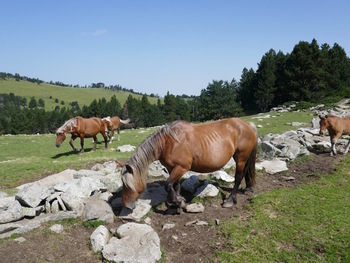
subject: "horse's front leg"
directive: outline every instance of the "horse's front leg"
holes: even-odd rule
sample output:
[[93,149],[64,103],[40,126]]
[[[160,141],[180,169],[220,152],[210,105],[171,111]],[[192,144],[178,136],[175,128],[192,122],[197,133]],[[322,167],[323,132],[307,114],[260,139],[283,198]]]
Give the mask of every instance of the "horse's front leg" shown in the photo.
[[109,135],[109,142],[111,145],[114,139],[114,128],[111,128]]
[[73,143],[76,138],[75,136],[72,136],[69,142],[69,143],[74,151],[79,151],[79,149],[75,147]]
[[180,186],[179,179],[188,171],[182,167],[177,165],[173,169],[167,181],[166,189],[168,193],[168,205],[173,205],[180,208],[184,205],[185,200],[180,194]]
[[106,151],[108,148],[108,139],[106,134],[105,133],[101,133],[104,138],[105,148]]
[[331,151],[330,155],[332,156],[337,154],[336,145],[338,138],[342,135],[340,134],[336,134],[335,136],[331,136]]
[[118,137],[118,141],[120,141],[120,128],[117,129]]

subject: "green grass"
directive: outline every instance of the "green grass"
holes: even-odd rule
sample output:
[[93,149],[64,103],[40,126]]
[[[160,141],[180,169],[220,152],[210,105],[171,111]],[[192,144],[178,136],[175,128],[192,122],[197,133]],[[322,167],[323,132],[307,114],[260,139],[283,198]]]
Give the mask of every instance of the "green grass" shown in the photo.
[[[5,79],[7,80],[0,79],[0,93],[4,93],[6,94],[13,93],[18,96],[26,98],[28,103],[33,96],[37,100],[40,98],[44,100],[45,104],[45,110],[51,111],[55,109],[56,106],[64,107],[70,107],[69,102],[77,101],[80,107],[84,105],[89,106],[94,99],[98,100],[104,98],[108,101],[115,94],[122,107],[130,93],[135,98],[141,99],[142,95],[133,94],[129,92],[119,91],[112,91],[107,89],[97,88],[77,88],[65,87],[44,83],[39,84],[26,81],[17,81],[14,79]],[[153,97],[148,97],[149,102],[152,104],[156,104],[158,99]],[[59,99],[57,104],[54,99]],[[60,101],[65,101],[63,106]]]
[[[68,168],[77,170],[83,168],[85,164],[115,160],[126,160],[131,156],[132,152],[124,153],[117,152],[117,147],[126,144],[137,146],[150,134],[156,129],[131,130],[123,130],[121,134],[121,141],[115,141],[111,144],[108,144],[108,150],[104,151],[104,145],[102,136],[98,134],[98,139],[103,142],[98,144],[95,152],[91,152],[93,144],[92,139],[85,139],[85,151],[83,155],[79,155],[78,153],[73,151],[69,144],[70,135],[63,143],[60,148],[56,148],[55,144],[56,140],[56,135],[36,135],[0,136],[0,188],[1,190],[15,187],[24,183],[34,181],[43,177],[46,175],[60,172]],[[80,139],[76,139],[74,143],[76,147],[80,148]]]
[[277,190],[265,193],[254,198],[246,213],[253,216],[247,220],[241,221],[237,219],[224,222],[220,225],[220,232],[226,239],[227,249],[216,252],[217,257],[214,261],[221,262],[350,262],[350,174],[348,168],[350,164],[350,155],[342,163],[333,175],[322,175],[320,180],[310,184],[300,186],[294,190],[288,189]]
[[[272,113],[266,113],[257,115],[249,116],[242,117],[243,121],[252,122],[258,127],[258,132],[260,137],[261,137],[269,133],[280,134],[286,131],[292,130],[296,130],[302,127],[311,127],[311,122],[312,118],[318,117],[310,111],[294,111],[292,112],[276,113],[270,112]],[[291,122],[300,122],[305,123],[305,126],[295,127],[297,126],[291,126]],[[269,118],[262,118],[268,115],[272,116]],[[257,126],[259,125],[263,126],[260,128]]]

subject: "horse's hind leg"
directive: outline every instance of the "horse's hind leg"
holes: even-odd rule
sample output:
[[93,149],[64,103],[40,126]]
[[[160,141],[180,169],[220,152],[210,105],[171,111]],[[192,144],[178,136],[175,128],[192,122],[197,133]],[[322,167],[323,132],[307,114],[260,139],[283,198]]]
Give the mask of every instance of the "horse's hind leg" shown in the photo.
[[239,161],[241,162],[237,162],[235,176],[235,183],[232,191],[229,196],[224,202],[222,205],[225,208],[231,207],[235,204],[237,204],[237,197],[236,197],[238,190],[239,187],[243,178],[243,174],[245,163],[246,162]]
[[350,139],[349,137],[349,141],[344,151],[344,155],[348,153],[350,146]]
[[117,128],[118,137],[118,141],[120,141],[120,127]]
[[111,145],[114,139],[114,127],[112,127],[109,134],[109,142]]
[[[84,135],[81,135],[80,138],[81,149],[80,150],[80,154],[83,154],[84,152]],[[96,149],[96,140],[94,137],[94,146]]]

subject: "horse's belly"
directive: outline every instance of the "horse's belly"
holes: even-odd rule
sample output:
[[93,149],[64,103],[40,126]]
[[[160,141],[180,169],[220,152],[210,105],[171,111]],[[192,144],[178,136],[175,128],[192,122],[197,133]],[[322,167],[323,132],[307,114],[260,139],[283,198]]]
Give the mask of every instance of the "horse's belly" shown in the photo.
[[217,171],[227,164],[231,157],[232,157],[233,153],[229,152],[224,152],[212,154],[205,156],[197,156],[193,158],[193,161],[191,169],[192,171],[204,173]]

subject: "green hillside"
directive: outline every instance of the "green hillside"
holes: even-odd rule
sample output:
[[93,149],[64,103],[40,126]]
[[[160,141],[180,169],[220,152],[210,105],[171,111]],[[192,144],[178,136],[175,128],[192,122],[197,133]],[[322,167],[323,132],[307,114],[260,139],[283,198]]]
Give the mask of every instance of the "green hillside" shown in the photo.
[[[115,94],[122,107],[130,93],[135,98],[141,98],[142,96],[128,92],[120,91],[115,91],[99,88],[76,88],[59,86],[46,83],[39,84],[21,80],[17,82],[14,78],[0,79],[0,93],[4,93],[6,94],[13,93],[18,96],[26,98],[28,103],[33,96],[37,100],[41,98],[45,103],[45,110],[51,111],[54,110],[57,105],[62,106],[70,107],[69,104],[74,101],[77,101],[81,107],[84,105],[89,105],[94,99],[98,100],[104,98],[108,101]],[[149,102],[156,105],[158,98],[153,97],[148,97]],[[60,104],[63,100],[64,105]]]

